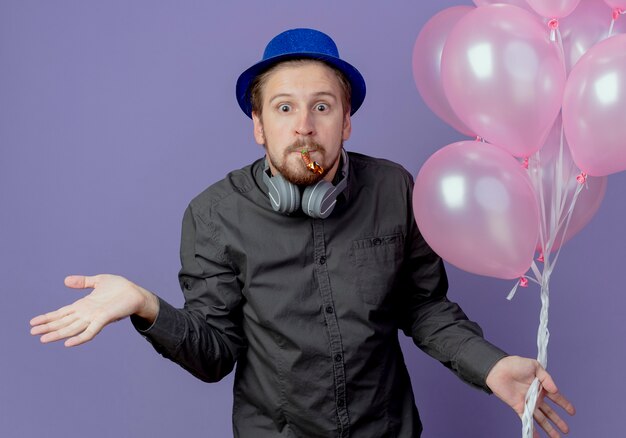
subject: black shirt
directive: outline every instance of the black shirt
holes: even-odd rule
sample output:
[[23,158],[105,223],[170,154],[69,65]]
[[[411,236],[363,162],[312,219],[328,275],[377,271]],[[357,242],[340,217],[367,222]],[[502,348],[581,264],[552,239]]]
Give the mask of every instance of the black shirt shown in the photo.
[[350,152],[348,187],[339,197],[334,212],[326,219],[313,219],[301,213],[284,216],[272,210],[262,177],[263,160],[232,173],[193,199],[185,213],[182,230],[180,283],[186,300],[184,309],[175,309],[161,299],[158,319],[145,331],[137,317],[132,320],[159,352],[204,381],[217,381],[229,373],[237,362],[234,392],[233,427],[236,437],[419,437],[422,429],[398,339],[398,329],[411,336],[416,344],[470,384],[488,390],[485,385],[486,374],[505,353],[485,341],[478,325],[468,320],[458,305],[446,299],[447,280],[442,261],[427,245],[417,229],[411,206],[412,177],[400,165]]

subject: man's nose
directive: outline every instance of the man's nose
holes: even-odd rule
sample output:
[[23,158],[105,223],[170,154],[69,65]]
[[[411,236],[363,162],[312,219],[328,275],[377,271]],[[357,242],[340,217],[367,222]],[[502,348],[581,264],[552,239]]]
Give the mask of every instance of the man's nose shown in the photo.
[[310,136],[314,134],[314,120],[310,110],[305,110],[301,111],[298,117],[296,128],[296,134]]

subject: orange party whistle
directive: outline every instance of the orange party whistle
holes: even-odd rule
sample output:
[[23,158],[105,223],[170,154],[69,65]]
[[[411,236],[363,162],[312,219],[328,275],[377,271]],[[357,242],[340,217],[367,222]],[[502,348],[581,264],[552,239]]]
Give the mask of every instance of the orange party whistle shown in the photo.
[[310,158],[309,153],[306,149],[302,149],[301,152],[301,156],[307,168],[312,172],[317,174],[321,174],[325,171],[324,170],[316,161],[312,161]]

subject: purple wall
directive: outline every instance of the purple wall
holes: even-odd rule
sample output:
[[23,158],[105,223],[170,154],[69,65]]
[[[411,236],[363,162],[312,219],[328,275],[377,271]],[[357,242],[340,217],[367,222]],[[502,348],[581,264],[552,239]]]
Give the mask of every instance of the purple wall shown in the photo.
[[[125,320],[106,329],[95,342],[70,350],[59,344],[41,346],[29,333],[29,318],[68,303],[80,293],[63,288],[65,274],[110,272],[124,275],[177,305],[183,305],[176,278],[180,221],[187,202],[204,187],[261,155],[261,149],[253,142],[251,124],[234,101],[234,82],[238,74],[259,58],[266,40],[286,28],[304,26],[317,27],[335,37],[343,56],[359,68],[368,82],[368,98],[353,121],[354,133],[346,148],[398,161],[414,173],[437,148],[462,138],[427,109],[416,91],[411,72],[411,48],[422,25],[440,9],[470,0],[371,2],[355,1],[273,2],[37,1],[0,2],[0,274],[3,280],[0,295],[0,437],[230,436],[231,379],[207,386],[156,354]],[[579,410],[572,422],[572,437],[623,436],[626,385],[623,310],[626,306],[624,290],[626,172],[610,177],[606,199],[595,219],[564,248],[552,281],[549,369]],[[515,414],[498,401],[464,384],[437,363],[406,342],[406,354],[427,438],[520,436],[521,426]],[[483,326],[488,337],[509,352],[536,356],[535,338],[540,306],[537,287],[520,290],[513,303],[505,300],[512,283],[475,276],[450,267],[451,295]]]

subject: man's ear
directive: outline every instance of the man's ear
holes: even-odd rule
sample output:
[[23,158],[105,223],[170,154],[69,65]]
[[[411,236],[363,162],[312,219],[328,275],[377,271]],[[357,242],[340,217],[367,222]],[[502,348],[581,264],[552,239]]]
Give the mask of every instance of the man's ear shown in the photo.
[[348,110],[344,115],[342,134],[342,137],[344,141],[348,140],[351,134],[351,120],[350,113]]
[[255,141],[260,145],[265,145],[265,137],[262,123],[260,115],[254,110],[252,113],[253,126],[253,130]]

